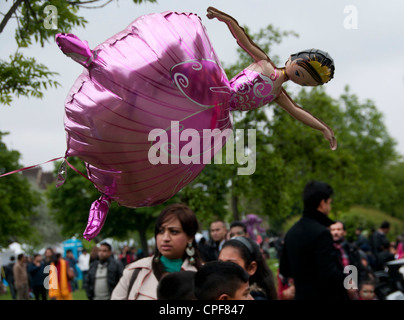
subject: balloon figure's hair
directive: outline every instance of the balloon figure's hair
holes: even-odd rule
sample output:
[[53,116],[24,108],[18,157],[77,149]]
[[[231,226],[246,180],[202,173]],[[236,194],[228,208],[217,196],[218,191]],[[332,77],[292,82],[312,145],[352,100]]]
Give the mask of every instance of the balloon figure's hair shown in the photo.
[[318,49],[309,49],[291,55],[291,61],[297,60],[297,64],[306,70],[319,85],[326,83],[333,78],[335,69],[333,60],[328,53]]

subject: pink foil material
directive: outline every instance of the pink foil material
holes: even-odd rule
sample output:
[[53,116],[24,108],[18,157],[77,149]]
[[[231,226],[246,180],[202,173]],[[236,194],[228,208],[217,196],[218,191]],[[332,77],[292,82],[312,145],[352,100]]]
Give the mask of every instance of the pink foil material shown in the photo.
[[105,222],[111,201],[108,197],[103,195],[91,205],[87,226],[82,236],[89,241],[98,235],[102,228]]
[[[199,162],[185,164],[181,161],[171,161],[167,164],[152,164],[149,158],[149,150],[159,141],[150,141],[149,135],[152,130],[159,128],[167,134],[169,140],[164,146],[164,152],[170,153],[170,160],[177,158],[181,149],[190,141],[182,141],[177,137],[187,129],[193,129],[202,135],[204,129],[218,129],[222,131],[232,127],[230,109],[251,109],[261,106],[263,102],[259,89],[257,96],[260,100],[252,107],[238,106],[237,101],[244,98],[236,95],[217,57],[199,17],[191,13],[166,12],[141,16],[122,31],[91,50],[86,42],[71,34],[58,34],[55,40],[62,51],[85,68],[72,87],[65,102],[65,129],[67,133],[67,157],[77,156],[86,163],[88,177],[105,198],[127,207],[153,206],[163,203],[196,178],[203,169],[206,157],[211,159],[214,155],[213,147],[205,149],[212,142],[202,137],[199,142],[201,150],[207,150],[208,154],[192,155],[199,157]],[[87,239],[93,238],[104,222],[107,210],[103,201],[97,200],[91,209],[89,221],[85,234]],[[266,85],[264,79],[249,71],[245,80],[251,90]],[[239,75],[234,86],[242,87]],[[271,85],[264,96],[270,98]],[[220,148],[224,145],[226,139],[221,139]]]

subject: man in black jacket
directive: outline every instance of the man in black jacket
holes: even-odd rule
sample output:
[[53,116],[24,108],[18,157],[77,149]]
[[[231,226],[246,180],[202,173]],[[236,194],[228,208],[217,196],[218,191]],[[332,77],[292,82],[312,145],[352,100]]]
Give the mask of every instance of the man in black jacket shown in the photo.
[[123,266],[120,261],[116,260],[112,254],[112,248],[108,243],[104,242],[100,245],[98,253],[99,259],[92,262],[86,278],[86,293],[89,300],[109,300],[112,292],[122,276],[123,270]]
[[346,276],[341,266],[338,261],[330,232],[328,227],[335,222],[327,217],[331,210],[331,206],[333,190],[329,185],[323,182],[315,181],[311,181],[306,186],[303,193],[304,209],[302,218],[286,233],[280,264],[280,274],[285,277],[289,277],[293,278],[295,287],[295,300],[349,300],[347,291],[344,287],[344,280]]
[[371,242],[372,252],[375,259],[375,263],[374,268],[376,270],[383,270],[384,268],[385,256],[390,246],[390,243],[387,237],[387,235],[390,229],[390,224],[388,221],[384,221],[380,226],[380,228],[371,235]]

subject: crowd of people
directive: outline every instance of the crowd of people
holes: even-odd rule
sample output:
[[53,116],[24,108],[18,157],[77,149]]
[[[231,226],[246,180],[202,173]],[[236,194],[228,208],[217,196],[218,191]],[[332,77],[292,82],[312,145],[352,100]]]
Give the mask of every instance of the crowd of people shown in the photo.
[[[243,222],[235,221],[228,226],[224,221],[219,220],[211,222],[208,239],[203,236],[197,243],[196,236],[199,229],[199,223],[193,211],[186,204],[174,204],[166,207],[155,220],[155,250],[150,256],[144,256],[141,251],[125,246],[117,254],[107,241],[93,247],[90,253],[83,249],[77,260],[71,250],[67,250],[64,257],[49,247],[43,255],[37,254],[30,258],[22,254],[18,255],[16,262],[13,256],[9,264],[3,267],[2,274],[8,284],[13,299],[26,300],[32,298],[38,299],[72,300],[72,292],[78,289],[78,268],[82,276],[82,288],[90,300],[278,300],[326,299],[345,300],[379,300],[376,290],[378,283],[376,272],[384,269],[386,262],[403,258],[403,242],[391,244],[387,237],[390,226],[386,221],[369,237],[365,237],[358,228],[356,242],[347,242],[344,222],[331,220],[328,216],[330,212],[333,192],[332,187],[323,182],[313,181],[307,184],[303,193],[304,209],[302,217],[283,237],[271,242],[253,240]],[[268,245],[276,249],[279,266],[275,275],[266,263],[269,256]],[[355,267],[355,273],[348,277],[345,267]]]
[[[356,230],[357,239],[351,243],[346,240],[346,230],[343,222],[331,220],[328,216],[331,211],[333,188],[325,182],[313,181],[306,185],[303,194],[304,208],[302,217],[286,234],[278,252],[280,261],[278,293],[282,299],[304,299],[319,300],[323,299],[344,300],[369,300],[384,299],[389,290],[376,290],[387,283],[381,282],[377,274],[384,271],[386,264],[394,260],[403,258],[403,243],[401,238],[395,243],[390,243],[387,236],[391,225],[386,221],[381,224],[380,228],[372,233],[368,238],[363,235],[361,228]],[[403,275],[397,272],[398,285],[394,289],[402,290],[403,280]],[[387,281],[388,286],[392,284]]]

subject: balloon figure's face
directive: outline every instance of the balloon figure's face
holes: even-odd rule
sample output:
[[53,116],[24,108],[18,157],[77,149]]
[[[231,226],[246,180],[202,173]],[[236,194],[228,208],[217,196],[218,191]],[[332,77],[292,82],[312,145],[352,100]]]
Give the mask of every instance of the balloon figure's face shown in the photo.
[[319,85],[319,84],[304,68],[298,65],[298,59],[291,61],[291,58],[289,57],[285,64],[285,71],[289,79],[295,83],[304,86],[315,86]]

